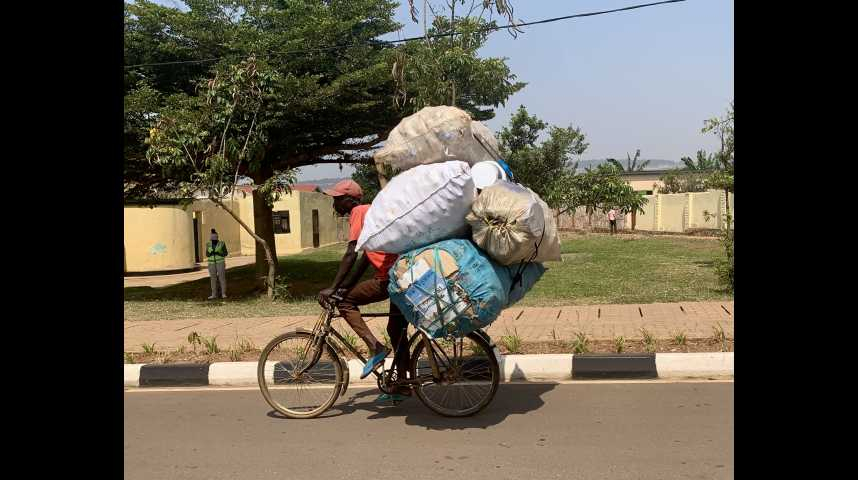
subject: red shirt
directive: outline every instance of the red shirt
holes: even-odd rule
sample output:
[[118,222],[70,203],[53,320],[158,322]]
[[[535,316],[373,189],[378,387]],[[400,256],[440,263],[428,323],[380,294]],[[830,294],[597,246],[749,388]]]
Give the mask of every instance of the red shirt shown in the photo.
[[[388,271],[395,262],[399,255],[380,252],[374,252],[366,251],[365,254],[370,262],[376,270],[375,278],[385,280],[388,278]],[[364,218],[370,206],[366,204],[354,207],[351,211],[349,218],[349,241],[357,241],[360,236],[364,222]]]

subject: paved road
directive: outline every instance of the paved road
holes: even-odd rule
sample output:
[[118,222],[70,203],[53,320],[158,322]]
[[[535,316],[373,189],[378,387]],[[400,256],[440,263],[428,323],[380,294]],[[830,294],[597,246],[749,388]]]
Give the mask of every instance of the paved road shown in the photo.
[[378,391],[354,388],[323,418],[302,421],[279,418],[255,390],[138,391],[125,393],[125,479],[369,479],[373,478],[498,480],[505,479],[733,479],[733,383],[645,383],[504,384],[488,410],[468,419],[449,419],[436,416],[414,398],[396,407],[379,407],[372,403]]

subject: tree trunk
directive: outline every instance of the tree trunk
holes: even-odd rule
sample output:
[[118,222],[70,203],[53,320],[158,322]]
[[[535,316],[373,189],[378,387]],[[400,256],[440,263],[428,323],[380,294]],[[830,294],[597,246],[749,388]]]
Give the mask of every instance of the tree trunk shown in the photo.
[[[274,293],[276,266],[276,256],[274,256],[272,249],[267,241],[255,233],[247,224],[243,222],[237,214],[227,207],[217,198],[209,197],[213,202],[233,217],[263,248],[263,253],[267,266],[267,296],[273,299]],[[260,249],[256,248],[257,258],[259,258]]]
[[631,230],[634,231],[636,226],[636,211],[633,210],[631,213]]
[[[256,260],[256,269],[257,287],[261,290],[266,288],[273,293],[274,278],[273,276],[278,262],[274,232],[272,208],[266,204],[265,200],[255,188],[252,193],[254,220],[254,238],[261,239],[269,246],[261,252],[258,247],[255,252]],[[273,171],[269,168],[264,168],[252,176],[255,185],[261,185],[273,175]],[[271,256],[270,262],[268,258],[269,252]],[[272,262],[274,270],[272,272]]]

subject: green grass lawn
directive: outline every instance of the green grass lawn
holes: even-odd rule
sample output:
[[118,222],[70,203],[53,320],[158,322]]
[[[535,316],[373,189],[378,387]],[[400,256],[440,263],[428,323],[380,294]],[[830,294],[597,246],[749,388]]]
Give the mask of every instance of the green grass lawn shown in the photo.
[[701,301],[732,298],[730,294],[717,284],[713,261],[724,253],[720,243],[713,239],[662,236],[596,235],[566,235],[561,246],[563,261],[546,263],[547,270],[543,277],[519,304],[523,306],[543,306]]
[[[712,261],[723,253],[717,240],[676,237],[643,237],[595,235],[567,235],[562,244],[564,262],[546,262],[547,271],[543,277],[518,305],[533,306],[669,302],[725,299],[731,296],[717,284]],[[329,285],[335,274],[345,245],[337,245],[279,258],[278,275],[284,275],[289,286],[290,298],[271,301],[254,293],[254,265],[228,270],[228,300],[221,302],[206,301],[210,291],[208,278],[160,288],[146,287],[125,287],[125,320],[140,320],[277,316],[316,314],[320,308],[314,299],[317,292]],[[363,308],[368,312],[386,311],[386,301]]]

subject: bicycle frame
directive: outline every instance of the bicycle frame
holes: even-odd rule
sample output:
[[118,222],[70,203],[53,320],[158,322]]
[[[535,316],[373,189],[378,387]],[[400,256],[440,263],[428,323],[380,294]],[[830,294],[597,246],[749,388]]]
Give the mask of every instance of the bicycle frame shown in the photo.
[[[332,320],[343,317],[335,312],[335,305],[329,305],[326,309],[324,322],[321,315],[311,333],[314,335],[315,342],[313,347],[316,352],[313,359],[304,369],[308,369],[318,361],[317,357],[321,355],[321,348],[317,348],[324,341],[342,353],[344,348],[353,354],[362,364],[366,365],[367,361],[331,324]],[[435,355],[436,349],[432,347],[433,343],[442,353],[443,351],[436,342],[423,332],[418,330],[405,344],[404,348],[410,350],[416,339],[420,336],[428,353],[429,361],[433,374],[433,380],[441,381],[441,372]],[[390,386],[417,384],[420,383],[420,379],[399,379]],[[362,313],[361,316],[370,318],[387,317],[386,313]],[[378,379],[384,374],[384,368],[381,373],[374,369],[372,373]],[[328,340],[331,336],[337,340],[337,344],[332,344]],[[394,356],[398,353],[394,347]]]

